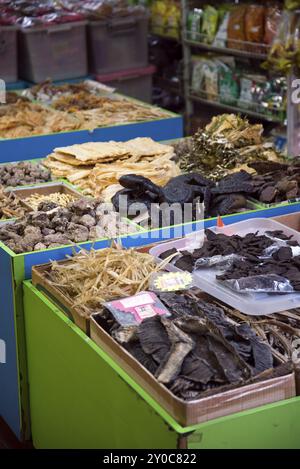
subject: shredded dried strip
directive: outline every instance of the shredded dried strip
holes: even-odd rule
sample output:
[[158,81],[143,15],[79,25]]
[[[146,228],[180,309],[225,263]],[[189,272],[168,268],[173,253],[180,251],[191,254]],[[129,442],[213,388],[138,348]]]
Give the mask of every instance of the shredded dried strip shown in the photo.
[[67,194],[56,192],[57,193],[47,194],[49,195],[35,193],[24,199],[24,202],[28,205],[34,210],[37,210],[40,203],[43,202],[52,202],[62,207],[66,207],[72,202],[75,200],[75,196],[71,195],[72,194]]
[[69,299],[73,301],[75,306],[83,316],[87,317],[94,312],[101,310],[103,303],[109,300],[131,296],[148,289],[149,280],[152,273],[161,269],[165,264],[158,266],[151,255],[131,249],[126,250],[117,246],[101,250],[81,251],[73,256],[69,262],[63,264],[53,261],[50,274],[50,279]]

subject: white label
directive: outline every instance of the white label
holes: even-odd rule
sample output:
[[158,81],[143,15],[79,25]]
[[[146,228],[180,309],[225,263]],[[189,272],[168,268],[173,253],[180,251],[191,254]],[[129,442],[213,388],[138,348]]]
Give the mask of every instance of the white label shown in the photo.
[[149,293],[145,293],[136,296],[125,299],[124,299],[120,301],[123,307],[127,308],[131,308],[135,307],[154,303],[154,301],[152,297]]

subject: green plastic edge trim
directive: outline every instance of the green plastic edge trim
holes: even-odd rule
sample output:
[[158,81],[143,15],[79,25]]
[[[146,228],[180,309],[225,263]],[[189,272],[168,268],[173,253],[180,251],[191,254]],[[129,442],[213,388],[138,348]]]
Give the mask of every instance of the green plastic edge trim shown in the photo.
[[[21,316],[17,303],[20,302],[20,296],[14,291],[13,295],[14,313],[14,325],[16,342],[17,370],[19,379],[19,383],[21,383],[20,376],[22,369],[23,394],[21,391],[21,384],[18,387],[18,395],[20,414],[20,424],[21,434],[24,431],[23,422],[29,421],[29,402],[27,382],[27,374],[25,370],[27,369],[26,362],[26,352],[25,337],[21,331],[25,329],[18,325],[20,320],[24,323],[23,306],[21,309]],[[16,278],[24,279],[25,274],[24,263],[24,259],[14,257],[11,260],[11,274],[17,283]],[[21,302],[23,305],[23,297],[21,297]],[[19,316],[15,313],[19,310]],[[22,284],[18,287],[22,289]],[[29,434],[24,433],[24,436]]]
[[[202,428],[213,425],[217,422],[225,422],[234,418],[239,418],[241,413],[234,414],[204,422],[187,427],[183,427],[174,420],[149,394],[126,373],[116,362],[71,321],[66,315],[44,295],[32,285],[31,281],[27,280],[22,282],[42,301],[67,325],[79,336],[108,364],[117,372],[119,376],[127,382],[154,410],[158,414],[168,423],[173,430],[182,435],[184,435],[191,432],[198,431]],[[269,408],[275,408],[282,405],[283,400],[260,407],[241,412],[246,416]],[[295,397],[284,401],[291,403],[295,402],[300,403],[300,397]]]
[[[131,233],[130,236],[134,236],[140,234],[144,235],[150,233],[158,232],[161,230],[172,229],[181,227],[186,227],[194,224],[213,220],[217,221],[217,216],[212,218],[208,218],[194,222],[188,222],[188,223],[169,226],[162,228],[157,228],[150,230],[144,229],[135,233]],[[62,245],[58,248],[54,248],[37,251],[16,254],[7,247],[0,241],[0,247],[2,248],[12,256],[17,257],[21,257],[25,255],[29,255],[33,254],[37,252],[42,252],[72,247],[72,246],[77,247],[84,248],[84,246],[91,243],[92,241],[86,241],[78,246],[78,244],[74,244]],[[237,215],[245,215],[253,213],[257,213],[265,210],[260,208],[255,210],[250,210],[243,212],[241,212]],[[124,239],[128,237],[128,235],[122,235],[118,237],[111,239],[111,241],[116,240],[120,240]],[[300,203],[299,202],[289,203],[280,206],[282,207],[296,205]],[[110,240],[109,238],[101,238],[93,241],[94,242],[98,242]],[[230,215],[223,216],[222,219],[224,220],[238,214],[228,214]],[[155,242],[155,240],[152,241]]]

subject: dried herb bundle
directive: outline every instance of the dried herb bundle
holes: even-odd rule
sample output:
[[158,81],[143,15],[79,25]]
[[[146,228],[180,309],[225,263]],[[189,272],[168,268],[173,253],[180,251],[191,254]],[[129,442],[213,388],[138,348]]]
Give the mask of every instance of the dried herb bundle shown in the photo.
[[205,129],[199,129],[192,139],[192,143],[190,143],[186,146],[187,152],[183,155],[184,147],[179,147],[180,151],[179,164],[181,169],[186,172],[199,172],[215,180],[219,180],[229,173],[253,161],[278,161],[282,159],[280,155],[269,144],[265,143],[262,136],[263,128],[261,124],[251,125],[248,120],[232,114],[225,114],[213,118],[210,124],[207,125]]

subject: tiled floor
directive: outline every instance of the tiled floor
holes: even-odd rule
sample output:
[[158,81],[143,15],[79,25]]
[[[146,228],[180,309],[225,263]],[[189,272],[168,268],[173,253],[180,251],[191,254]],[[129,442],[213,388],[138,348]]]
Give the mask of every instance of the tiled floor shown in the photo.
[[0,450],[5,449],[24,449],[31,446],[26,445],[22,445],[16,438],[2,419],[0,417]]

